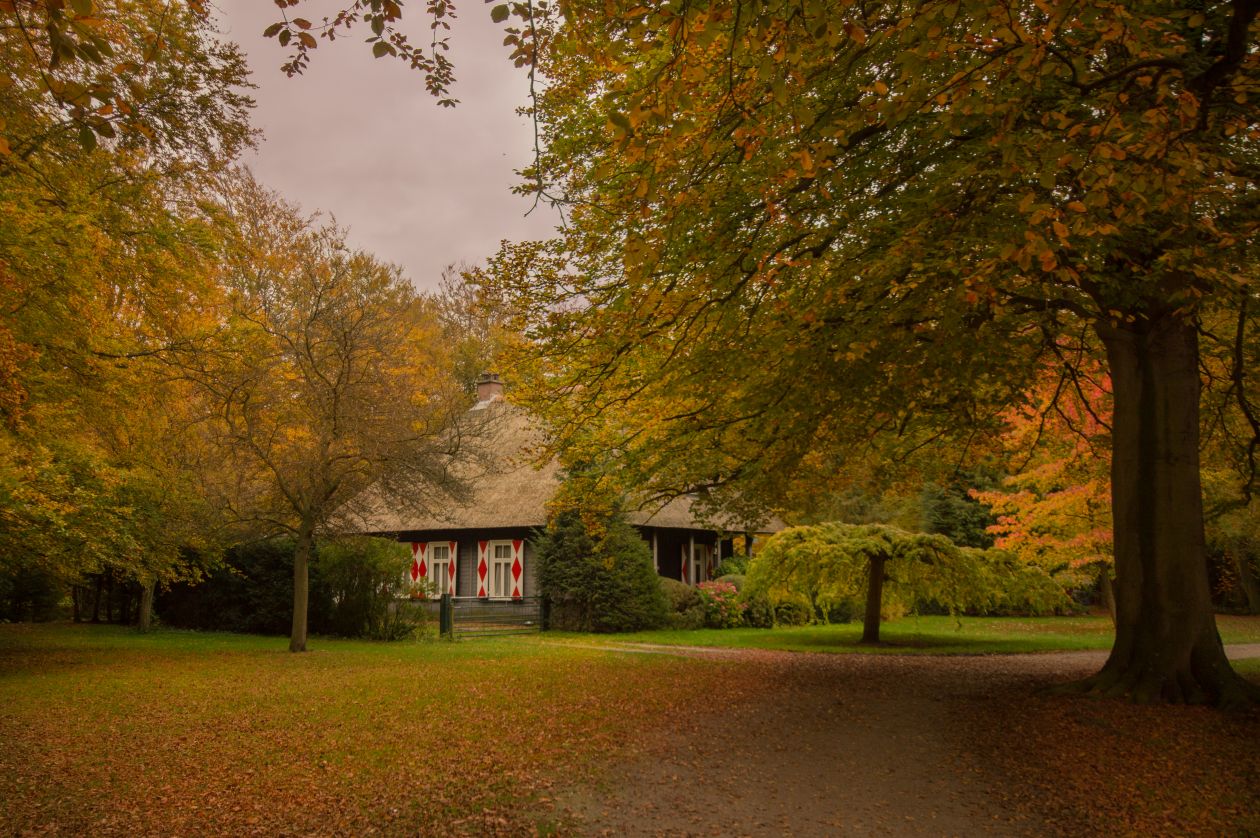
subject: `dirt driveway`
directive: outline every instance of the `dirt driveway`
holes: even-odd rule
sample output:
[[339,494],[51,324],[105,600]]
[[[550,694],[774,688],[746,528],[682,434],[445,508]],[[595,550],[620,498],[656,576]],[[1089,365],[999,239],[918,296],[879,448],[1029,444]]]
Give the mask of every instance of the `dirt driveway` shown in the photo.
[[[1221,827],[1251,835],[1246,813],[1260,811],[1260,760],[1260,718],[1232,717],[1199,708],[1135,708],[1121,703],[1040,696],[1041,686],[1086,676],[1102,665],[1102,652],[970,657],[830,655],[747,651],[688,650],[684,654],[719,655],[765,686],[757,699],[720,709],[697,722],[663,726],[641,757],[604,775],[598,785],[571,792],[561,801],[579,832],[597,835],[990,836],[1114,834],[1218,834]],[[1166,776],[1150,801],[1144,784],[1125,791],[1139,773],[1165,771],[1169,758],[1203,762],[1196,748],[1219,755],[1236,745],[1242,746],[1217,760],[1227,776],[1200,777],[1184,789],[1174,788],[1186,779]],[[1259,647],[1232,652],[1260,655]],[[1151,730],[1164,740],[1149,742]]]

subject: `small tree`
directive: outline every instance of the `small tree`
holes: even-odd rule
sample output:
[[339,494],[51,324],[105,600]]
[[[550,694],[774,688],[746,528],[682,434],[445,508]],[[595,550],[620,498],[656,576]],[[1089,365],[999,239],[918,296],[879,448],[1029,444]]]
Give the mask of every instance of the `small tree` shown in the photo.
[[462,485],[450,471],[467,430],[464,395],[452,377],[433,311],[395,268],[347,247],[342,229],[316,225],[242,173],[226,185],[223,198],[230,234],[223,250],[223,282],[228,300],[216,335],[185,357],[186,369],[214,413],[207,436],[224,463],[213,491],[235,518],[265,533],[286,533],[294,538],[294,600],[290,650],[306,650],[309,570],[316,537],[351,533],[362,526],[353,502],[372,489],[372,504],[422,509],[461,493]]
[[1047,609],[1063,601],[1063,592],[1041,569],[1021,564],[1005,553],[958,547],[943,536],[908,532],[885,525],[854,525],[831,523],[816,526],[791,528],[774,535],[750,564],[746,591],[765,594],[775,603],[804,596],[817,614],[826,613],[832,606],[858,599],[865,588],[863,643],[879,643],[880,615],[886,589],[905,601],[936,603],[954,613],[967,608],[987,609],[1000,604],[1020,602],[1037,609]]
[[627,522],[619,504],[596,512],[568,508],[558,511],[537,542],[539,587],[551,603],[553,624],[570,629],[603,632],[631,631],[660,627],[666,620],[667,604],[658,582],[647,545]]

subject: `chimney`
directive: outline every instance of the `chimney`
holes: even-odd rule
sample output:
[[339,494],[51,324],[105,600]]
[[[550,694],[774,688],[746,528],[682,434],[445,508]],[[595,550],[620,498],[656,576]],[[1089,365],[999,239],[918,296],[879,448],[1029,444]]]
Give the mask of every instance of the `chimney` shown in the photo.
[[503,398],[504,387],[498,374],[484,371],[476,380],[478,402],[484,403]]

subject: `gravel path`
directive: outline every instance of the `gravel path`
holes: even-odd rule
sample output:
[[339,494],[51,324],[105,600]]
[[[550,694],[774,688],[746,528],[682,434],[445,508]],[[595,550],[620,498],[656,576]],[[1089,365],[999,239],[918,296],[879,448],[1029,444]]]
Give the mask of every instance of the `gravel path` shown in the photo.
[[[620,651],[720,657],[774,688],[760,700],[718,709],[690,729],[662,723],[659,739],[644,756],[606,776],[600,787],[572,792],[561,801],[581,831],[592,835],[1015,836],[1070,832],[1073,826],[1037,821],[1026,806],[1005,805],[1004,799],[1019,795],[976,754],[976,737],[999,736],[1002,731],[986,729],[986,709],[1044,685],[1083,677],[1097,670],[1106,655],[1103,651],[981,656],[894,656],[790,653],[743,650],[637,646]],[[1260,657],[1260,644],[1230,648],[1231,657]]]

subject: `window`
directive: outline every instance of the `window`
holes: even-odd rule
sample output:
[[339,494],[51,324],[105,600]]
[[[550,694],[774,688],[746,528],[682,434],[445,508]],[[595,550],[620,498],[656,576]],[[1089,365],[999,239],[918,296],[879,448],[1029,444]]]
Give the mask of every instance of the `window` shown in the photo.
[[[406,577],[406,582],[416,587],[422,584],[424,593],[435,597],[449,593],[455,595],[455,563],[457,552],[457,542],[451,541],[441,542],[411,542],[413,560]],[[419,595],[418,589],[413,589],[413,595]]]
[[477,596],[495,598],[513,598],[522,596],[524,581],[524,540],[519,540],[478,541],[477,586]]
[[512,573],[513,555],[513,546],[510,541],[489,542],[489,577],[490,585],[488,593],[490,597],[511,597],[513,592],[513,577]]
[[450,545],[445,543],[430,543],[429,547],[430,559],[430,570],[429,577],[438,596],[449,592],[451,561],[451,552]]

